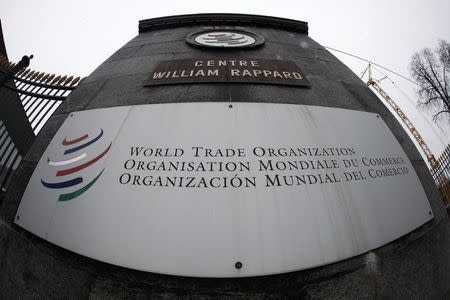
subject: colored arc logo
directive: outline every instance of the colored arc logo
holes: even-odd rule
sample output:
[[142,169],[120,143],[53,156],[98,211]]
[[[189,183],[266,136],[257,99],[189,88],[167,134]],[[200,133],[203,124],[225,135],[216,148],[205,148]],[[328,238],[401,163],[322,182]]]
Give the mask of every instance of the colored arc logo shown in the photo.
[[[53,161],[47,158],[48,165],[52,167],[63,167],[65,169],[57,170],[56,177],[61,177],[80,172],[94,164],[105,156],[109,151],[112,145],[112,142],[98,155],[91,159],[74,166],[68,166],[79,162],[87,157],[86,151],[76,156],[59,161]],[[69,148],[64,150],[64,155],[72,154],[86,148],[95,143],[103,137],[103,129],[100,129],[100,133],[96,137],[91,140],[86,142],[89,136],[86,134],[77,138],[70,140],[66,138],[62,141],[62,145]],[[78,177],[66,180],[55,182],[47,182],[41,179],[41,182],[44,187],[51,189],[65,189],[82,184],[83,180],[83,176],[78,176]],[[90,182],[76,190],[68,193],[61,193],[57,201],[66,201],[71,200],[79,196],[91,188],[102,174],[104,170],[103,168]]]

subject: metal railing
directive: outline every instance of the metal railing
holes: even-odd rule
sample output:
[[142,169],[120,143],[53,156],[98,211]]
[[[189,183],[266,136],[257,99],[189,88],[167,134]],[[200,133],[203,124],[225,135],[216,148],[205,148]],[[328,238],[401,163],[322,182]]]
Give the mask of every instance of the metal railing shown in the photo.
[[9,135],[5,125],[1,119],[0,122],[0,186],[2,190],[6,190],[6,188],[9,184],[13,171],[16,170],[22,159],[22,157],[19,152],[17,148]]
[[438,166],[432,169],[431,172],[437,186],[441,192],[448,208],[450,205],[450,143],[436,161],[438,161]]
[[[50,117],[60,105],[76,87],[80,81],[80,77],[68,76],[58,76],[32,70],[25,68],[20,69],[14,74],[8,74],[9,71],[13,69],[15,65],[10,62],[5,58],[0,56],[0,66],[2,73],[9,75],[11,80],[3,83],[0,88],[17,93],[19,101],[23,108],[21,114],[25,114],[34,135],[13,139],[8,131],[9,130],[4,121],[0,119],[0,186],[1,190],[5,191],[9,185],[12,175],[19,165],[25,153],[19,151],[19,145],[25,142],[31,145],[32,141],[42,128]],[[28,142],[23,140],[28,138]]]
[[72,76],[57,76],[54,74],[51,75],[46,73],[34,71],[29,69],[23,69],[13,76],[16,87],[9,87],[18,93],[26,114],[36,136],[40,130],[48,119],[58,107],[76,87],[80,80],[80,77],[75,78]]

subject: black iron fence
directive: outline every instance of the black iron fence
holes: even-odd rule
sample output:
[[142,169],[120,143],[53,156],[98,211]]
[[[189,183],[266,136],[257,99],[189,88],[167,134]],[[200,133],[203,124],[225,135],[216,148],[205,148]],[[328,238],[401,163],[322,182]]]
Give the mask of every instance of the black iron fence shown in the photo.
[[450,206],[450,144],[449,144],[438,159],[438,166],[431,171],[433,178],[435,181],[438,188],[439,188],[448,207]]
[[52,75],[27,69],[21,71],[15,76],[13,77],[16,85],[15,91],[19,94],[20,99],[33,131],[37,134],[48,119],[58,107],[76,87],[80,79],[79,77],[75,78],[72,76],[57,76],[53,73]]
[[9,184],[11,177],[13,171],[17,168],[19,164],[22,159],[22,156],[9,135],[5,125],[1,119],[0,122],[0,188],[4,191]]
[[13,173],[17,168],[26,152],[34,139],[46,122],[58,107],[76,87],[80,81],[80,77],[66,76],[58,76],[23,68],[19,70],[14,74],[10,72],[16,66],[0,55],[0,75],[4,78],[8,76],[7,80],[3,80],[0,90],[0,188],[4,191],[7,189]]

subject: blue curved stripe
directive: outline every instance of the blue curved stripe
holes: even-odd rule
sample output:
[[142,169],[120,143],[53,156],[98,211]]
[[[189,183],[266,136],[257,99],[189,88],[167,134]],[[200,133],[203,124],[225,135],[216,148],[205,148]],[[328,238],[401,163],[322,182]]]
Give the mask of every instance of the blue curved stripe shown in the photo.
[[50,183],[46,182],[41,179],[41,182],[45,187],[53,189],[59,189],[73,186],[79,184],[83,182],[82,177],[78,177],[67,181],[54,183]]
[[65,150],[64,155],[72,153],[84,148],[92,144],[102,137],[103,133],[103,132],[102,128],[101,131],[99,135],[97,137],[90,141],[86,143],[76,147],[69,149]]

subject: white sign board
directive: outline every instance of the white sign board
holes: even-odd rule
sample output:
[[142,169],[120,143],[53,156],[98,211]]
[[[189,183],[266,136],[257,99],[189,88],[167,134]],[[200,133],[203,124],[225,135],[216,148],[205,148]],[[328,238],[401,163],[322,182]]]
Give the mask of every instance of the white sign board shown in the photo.
[[16,224],[51,242],[80,254],[110,263],[140,270],[177,275],[212,277],[233,277],[262,275],[293,271],[322,265],[354,256],[387,243],[415,229],[432,218],[431,209],[420,182],[403,150],[381,118],[375,114],[341,109],[298,105],[251,103],[213,103],[209,102],[143,105],[75,112],[68,117],[56,134],[39,162],[28,184],[16,216]]

